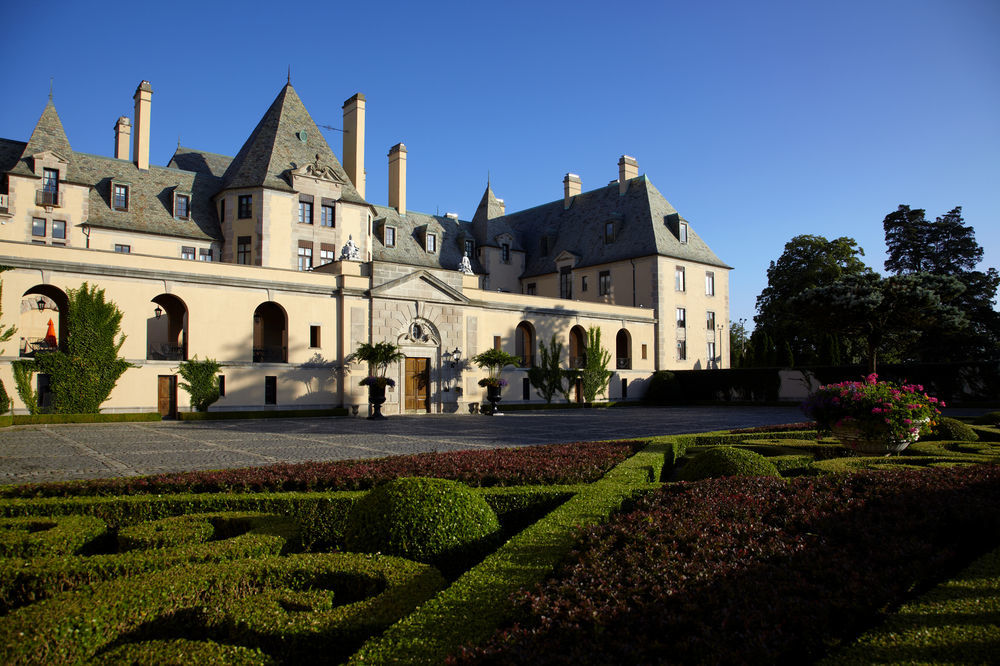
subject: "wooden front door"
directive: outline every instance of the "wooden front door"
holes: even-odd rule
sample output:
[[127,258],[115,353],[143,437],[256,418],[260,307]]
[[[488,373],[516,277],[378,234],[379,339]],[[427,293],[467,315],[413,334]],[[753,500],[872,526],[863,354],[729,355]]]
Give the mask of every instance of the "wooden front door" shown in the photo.
[[405,407],[406,411],[415,410],[430,412],[430,379],[429,375],[430,365],[430,359],[425,357],[408,358],[405,361],[406,376],[405,381]]
[[177,403],[177,381],[176,377],[171,375],[165,376],[158,376],[158,410],[162,418],[174,418],[176,415]]

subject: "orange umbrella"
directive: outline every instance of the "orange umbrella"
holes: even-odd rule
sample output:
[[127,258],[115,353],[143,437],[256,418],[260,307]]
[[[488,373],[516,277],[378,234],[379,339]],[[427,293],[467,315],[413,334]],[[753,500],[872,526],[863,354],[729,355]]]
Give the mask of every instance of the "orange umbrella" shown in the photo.
[[55,347],[57,344],[57,338],[54,324],[52,319],[49,319],[48,324],[48,328],[47,333],[45,337],[45,341],[48,346]]

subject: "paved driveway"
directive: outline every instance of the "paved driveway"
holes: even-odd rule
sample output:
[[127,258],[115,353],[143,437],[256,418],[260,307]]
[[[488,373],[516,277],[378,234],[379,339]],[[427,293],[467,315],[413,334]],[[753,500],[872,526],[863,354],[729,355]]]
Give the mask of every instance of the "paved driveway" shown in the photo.
[[746,407],[639,407],[617,409],[510,412],[501,417],[454,415],[395,416],[374,423],[363,418],[298,418],[263,420],[33,426],[0,432],[0,484],[128,476],[179,471],[257,466],[275,463],[366,458],[422,452],[504,447],[588,440],[630,438],[792,422],[804,420],[798,408]]

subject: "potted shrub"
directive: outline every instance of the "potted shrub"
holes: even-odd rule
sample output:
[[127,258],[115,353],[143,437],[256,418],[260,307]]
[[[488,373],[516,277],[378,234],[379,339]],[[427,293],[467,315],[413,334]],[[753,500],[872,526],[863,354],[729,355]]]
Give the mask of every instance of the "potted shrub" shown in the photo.
[[375,344],[361,343],[354,355],[354,360],[369,363],[369,375],[360,381],[359,385],[368,386],[369,402],[373,407],[372,415],[368,416],[368,420],[381,420],[386,418],[381,412],[381,406],[385,401],[385,386],[395,386],[395,381],[385,376],[389,366],[405,358],[403,354],[395,344],[388,342],[380,342]]
[[803,411],[817,422],[818,429],[831,432],[845,445],[859,453],[870,455],[898,453],[930,431],[933,420],[945,403],[924,393],[924,386],[909,384],[899,385],[879,380],[874,373],[859,382],[846,382],[822,386],[803,403]]
[[487,369],[489,375],[478,382],[480,386],[487,388],[487,399],[490,403],[489,415],[503,415],[498,411],[497,404],[501,399],[502,388],[507,385],[507,381],[500,377],[503,369],[508,365],[519,366],[519,358],[498,349],[490,349],[473,357],[472,362],[482,369]]

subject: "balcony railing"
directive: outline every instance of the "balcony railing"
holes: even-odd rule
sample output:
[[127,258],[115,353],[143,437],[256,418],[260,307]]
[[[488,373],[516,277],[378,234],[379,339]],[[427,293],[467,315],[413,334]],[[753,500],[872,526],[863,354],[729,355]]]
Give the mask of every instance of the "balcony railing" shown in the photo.
[[183,347],[174,345],[165,344],[149,345],[147,352],[147,360],[169,360],[173,361],[184,360],[185,356]]
[[253,363],[283,363],[287,362],[287,347],[253,347]]
[[530,368],[534,367],[537,358],[533,355],[526,355],[522,354],[518,356],[521,368]]
[[586,367],[586,356],[578,356],[574,357],[570,357],[570,368],[582,368]]
[[55,351],[58,347],[52,344],[44,338],[29,338],[21,337],[20,342],[20,348],[19,357],[34,357],[38,352]]
[[631,357],[617,357],[617,369],[621,370],[622,369],[631,369]]
[[60,194],[58,191],[46,190],[36,190],[36,205],[45,206],[60,206]]

